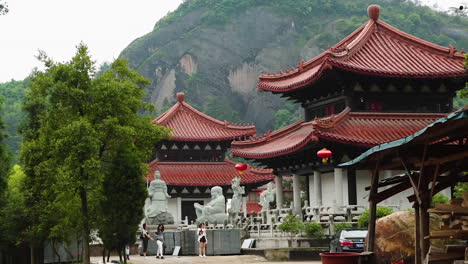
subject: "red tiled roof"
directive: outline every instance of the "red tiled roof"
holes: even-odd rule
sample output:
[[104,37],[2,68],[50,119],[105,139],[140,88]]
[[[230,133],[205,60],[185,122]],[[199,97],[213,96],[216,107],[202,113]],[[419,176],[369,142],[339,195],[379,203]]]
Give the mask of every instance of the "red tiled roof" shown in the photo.
[[213,118],[197,110],[185,102],[184,101],[184,93],[177,93],[178,102],[176,104],[160,116],[156,118],[153,122],[172,129],[171,133],[172,137],[171,140],[182,141],[216,141],[231,140],[247,136],[255,135],[256,131],[255,126],[243,126],[230,124],[226,121],[223,122]]
[[348,71],[365,74],[388,77],[409,78],[431,78],[464,77],[468,79],[468,73],[463,66],[464,54],[457,52],[453,45],[448,48],[436,45],[403,32],[378,19],[378,14],[370,20],[337,44],[308,62],[301,62],[296,69],[273,75],[261,75],[259,81],[258,90],[281,92],[289,91],[306,86],[336,67]]
[[249,141],[234,141],[231,145],[233,155],[246,158],[259,159],[264,159],[288,154],[297,151],[312,141],[317,141],[321,139],[357,146],[370,147],[405,137],[423,128],[429,124],[446,115],[447,114],[419,113],[378,113],[368,112],[364,113],[354,112],[350,112],[350,108],[346,108],[343,112],[338,115],[314,120],[309,122],[299,122],[276,132],[271,133],[270,138],[264,137]]
[[257,214],[262,210],[262,206],[257,202],[248,202],[246,203],[247,209],[247,214],[250,215],[253,211],[256,215]]
[[233,155],[248,158],[266,158],[284,155],[295,151],[307,145],[309,142],[318,140],[318,138],[313,135],[313,127],[302,121],[299,121],[289,126],[271,133],[267,133],[264,137],[251,140],[241,141],[233,141],[231,144],[231,150]]
[[[167,185],[176,186],[224,186],[231,185],[231,180],[235,177],[240,175],[234,167],[236,163],[227,159],[222,162],[163,162],[156,160],[149,163],[150,171],[150,181],[154,180],[154,171],[159,170],[161,174],[161,179],[165,181]],[[274,177],[273,171],[270,169],[261,169],[248,166],[248,168],[241,176],[241,184],[260,183],[271,181]]]

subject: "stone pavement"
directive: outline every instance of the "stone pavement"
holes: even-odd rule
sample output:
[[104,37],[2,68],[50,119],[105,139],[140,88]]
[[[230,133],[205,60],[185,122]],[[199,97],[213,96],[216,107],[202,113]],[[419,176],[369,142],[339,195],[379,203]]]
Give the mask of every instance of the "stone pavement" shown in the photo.
[[[261,263],[263,264],[268,263],[279,263],[284,264],[297,263],[301,263],[320,264],[320,261],[302,261],[280,262],[269,262],[264,258],[259,256],[247,255],[240,255],[218,256],[207,256],[206,258],[202,258],[197,256],[182,256],[178,257],[172,256],[165,256],[165,260],[158,259],[154,256],[149,256],[145,259],[143,256],[132,255],[127,263],[138,264],[157,264],[162,263],[167,264],[198,263],[209,263],[218,264],[222,263],[231,264]],[[102,257],[92,257],[91,259],[92,263],[102,263]],[[118,260],[118,256],[111,256],[110,260]]]

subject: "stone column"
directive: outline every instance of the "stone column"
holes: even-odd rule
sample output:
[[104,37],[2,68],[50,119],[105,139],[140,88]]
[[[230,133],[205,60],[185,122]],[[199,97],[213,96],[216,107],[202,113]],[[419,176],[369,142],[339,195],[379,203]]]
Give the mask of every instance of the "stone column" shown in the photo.
[[181,197],[177,197],[176,199],[177,209],[177,215],[175,216],[176,222],[181,222],[183,220],[182,217],[182,199]]
[[343,169],[341,168],[335,168],[334,171],[334,175],[335,195],[335,204],[337,207],[342,206],[343,206]]
[[314,186],[315,204],[313,205],[318,206],[322,206],[322,190],[321,177],[321,173],[318,171],[314,171]]
[[276,184],[276,208],[279,209],[283,208],[283,183],[282,176],[276,176],[275,182]]
[[248,197],[244,196],[242,198],[243,217],[246,218],[247,216],[247,198]]
[[300,185],[299,175],[297,174],[293,174],[293,213],[302,217],[301,211],[302,212],[301,208]]
[[308,178],[308,194],[309,192],[308,199],[309,197],[308,206],[310,207],[314,206],[315,202],[314,192],[314,185],[315,183],[313,175],[310,175],[306,178]]

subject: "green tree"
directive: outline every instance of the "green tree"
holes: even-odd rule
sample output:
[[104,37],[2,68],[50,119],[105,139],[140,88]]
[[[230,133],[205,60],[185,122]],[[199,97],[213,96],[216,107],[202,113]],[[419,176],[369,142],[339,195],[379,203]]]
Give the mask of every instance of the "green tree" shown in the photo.
[[[90,231],[97,226],[96,222],[100,216],[99,207],[100,203],[108,193],[103,192],[106,176],[112,168],[119,151],[123,153],[133,152],[135,156],[133,160],[138,171],[133,171],[134,167],[128,167],[128,173],[143,178],[143,167],[157,141],[168,136],[168,130],[152,124],[150,118],[137,115],[139,110],[151,110],[151,105],[143,102],[144,88],[149,81],[129,68],[125,60],[119,59],[112,63],[111,69],[95,77],[95,65],[88,53],[88,49],[83,43],[77,47],[77,54],[67,63],[56,63],[42,53],[38,58],[45,64],[45,72],[34,72],[31,77],[31,85],[26,96],[25,108],[28,116],[28,122],[24,132],[24,139],[22,158],[28,178],[42,179],[42,183],[36,181],[29,187],[33,193],[48,194],[39,197],[39,202],[47,201],[40,214],[47,214],[53,208],[65,208],[58,198],[69,196],[70,208],[77,208],[71,212],[65,209],[63,213],[68,216],[79,211],[78,227],[83,243],[83,263],[90,263],[89,253]],[[138,204],[138,210],[127,212],[139,214],[142,204]],[[62,222],[51,221],[52,229]],[[51,236],[51,232],[39,234],[47,238]],[[39,220],[38,226],[46,224]],[[44,191],[37,191],[38,186]]]
[[433,195],[431,202],[431,207],[434,208],[436,203],[448,204],[449,202],[449,198],[444,195],[440,193]]
[[[363,228],[367,228],[369,221],[370,218],[369,209],[367,209],[359,216],[358,221],[358,227]],[[377,207],[376,214],[376,219],[389,215],[393,213],[393,211],[391,208],[385,207]]]
[[25,202],[24,183],[26,178],[24,173],[19,165],[15,165],[12,169],[11,174],[9,175],[7,187],[6,191],[1,198],[2,204],[0,208],[0,231],[2,235],[0,238],[0,247],[14,246],[21,242],[19,234],[26,228],[27,219],[25,207]]
[[293,215],[287,215],[285,219],[278,227],[280,231],[285,232],[289,234],[289,238],[288,243],[290,248],[292,245],[292,241],[295,236],[304,230],[304,224],[298,219]]
[[304,223],[304,230],[307,237],[314,239],[322,239],[325,234],[325,232],[321,224],[317,222],[307,222],[309,223]]
[[[6,188],[7,178],[10,168],[10,160],[8,155],[6,149],[4,142],[6,138],[6,134],[2,132],[5,127],[0,116],[0,197],[4,192]],[[3,99],[0,94],[0,111],[3,105]],[[0,201],[0,206],[2,205],[1,199]]]

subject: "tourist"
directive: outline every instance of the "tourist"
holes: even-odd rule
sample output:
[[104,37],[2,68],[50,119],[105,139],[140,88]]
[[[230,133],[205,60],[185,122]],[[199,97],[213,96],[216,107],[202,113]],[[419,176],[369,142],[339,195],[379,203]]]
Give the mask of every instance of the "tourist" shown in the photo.
[[200,223],[202,224],[199,224],[198,232],[199,250],[199,257],[206,257],[206,251],[207,237],[206,226],[204,223]]
[[158,225],[156,233],[155,232],[156,238],[156,242],[158,247],[157,249],[157,253],[156,258],[164,259],[163,252],[163,248],[164,238],[163,234],[164,230],[164,225],[160,224],[161,225]]
[[143,254],[146,259],[147,253],[148,241],[149,239],[154,240],[149,234],[147,230],[146,229],[146,223],[144,223],[142,229],[142,233],[140,237],[142,239],[143,245]]
[[130,254],[130,247],[131,246],[127,245],[125,247],[125,256],[127,260],[130,260],[129,256]]

